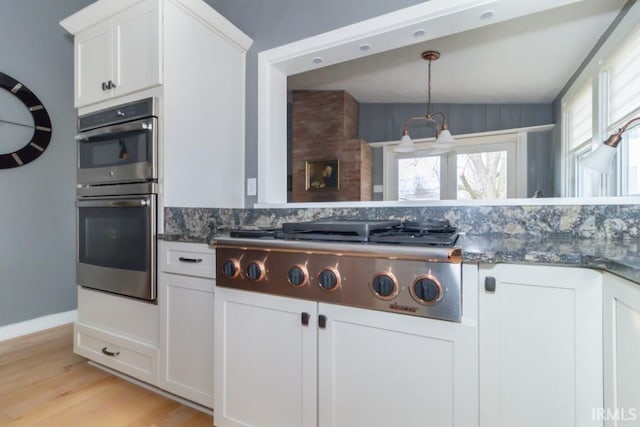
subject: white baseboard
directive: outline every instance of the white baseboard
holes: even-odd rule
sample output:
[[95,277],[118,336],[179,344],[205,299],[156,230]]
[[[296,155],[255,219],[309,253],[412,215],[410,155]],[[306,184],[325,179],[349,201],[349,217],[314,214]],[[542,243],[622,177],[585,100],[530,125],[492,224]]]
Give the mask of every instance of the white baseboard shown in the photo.
[[0,326],[0,342],[10,339],[30,334],[58,326],[74,322],[77,318],[77,309],[65,312],[48,315],[33,319],[4,326]]
[[128,381],[146,389],[178,402],[184,405],[200,411],[213,416],[213,409],[205,407],[199,404],[183,398],[174,394],[170,393],[155,386],[151,385],[132,377],[100,364],[91,360],[88,360],[88,364],[97,368],[103,370],[124,380]]

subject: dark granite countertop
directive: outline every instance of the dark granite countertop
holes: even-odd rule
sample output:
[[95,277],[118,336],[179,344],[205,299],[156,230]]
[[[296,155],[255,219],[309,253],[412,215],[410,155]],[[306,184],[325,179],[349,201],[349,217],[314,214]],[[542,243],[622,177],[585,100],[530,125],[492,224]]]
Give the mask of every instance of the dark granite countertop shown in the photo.
[[551,235],[543,237],[512,236],[496,234],[494,235],[467,235],[462,242],[464,261],[478,263],[531,263],[555,265],[563,265],[592,268],[607,271],[640,284],[640,246],[637,240],[599,240]]
[[213,238],[209,236],[202,235],[188,234],[178,234],[167,233],[163,234],[158,234],[158,239],[168,241],[186,242],[193,243],[202,243],[209,244],[212,242]]
[[[640,284],[640,243],[635,240],[598,240],[568,236],[552,235],[541,237],[533,237],[522,235],[492,234],[466,235],[461,238],[458,243],[463,249],[463,261],[471,263],[524,263],[573,266],[591,268],[607,271]],[[211,244],[215,237],[227,235],[227,232],[209,236],[176,234],[162,234],[157,237],[167,241],[191,242]]]

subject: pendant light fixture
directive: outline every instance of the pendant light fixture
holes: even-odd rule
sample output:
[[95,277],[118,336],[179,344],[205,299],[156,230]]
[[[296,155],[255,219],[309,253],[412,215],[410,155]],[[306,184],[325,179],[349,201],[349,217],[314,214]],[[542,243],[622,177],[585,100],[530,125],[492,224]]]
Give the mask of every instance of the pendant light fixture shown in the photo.
[[416,150],[415,146],[409,134],[409,126],[411,121],[426,121],[428,125],[433,126],[436,131],[436,140],[431,147],[439,152],[444,152],[449,151],[453,148],[455,141],[449,130],[446,114],[439,112],[432,113],[431,108],[431,62],[440,58],[440,53],[429,49],[421,54],[422,59],[428,62],[427,111],[426,116],[419,116],[411,117],[406,120],[403,131],[403,135],[399,144],[395,147],[394,151],[399,152],[411,152]]

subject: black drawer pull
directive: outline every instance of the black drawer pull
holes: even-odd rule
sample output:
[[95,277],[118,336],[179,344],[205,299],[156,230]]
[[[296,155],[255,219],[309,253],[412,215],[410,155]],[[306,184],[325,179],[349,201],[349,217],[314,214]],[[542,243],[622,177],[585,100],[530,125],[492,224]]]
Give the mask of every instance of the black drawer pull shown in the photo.
[[318,318],[318,326],[323,329],[326,328],[327,318],[325,315],[319,315]]
[[178,257],[179,261],[189,263],[199,263],[203,261],[204,260],[200,258],[196,258]]
[[485,291],[488,292],[492,292],[492,293],[496,291],[496,281],[495,277],[490,276],[486,276],[488,277],[485,277]]
[[121,353],[119,352],[112,352],[107,350],[107,347],[103,347],[105,348],[102,348],[102,353],[108,356],[114,357],[119,355]]
[[301,314],[301,321],[302,325],[307,326],[309,325],[310,316],[309,313],[303,312]]

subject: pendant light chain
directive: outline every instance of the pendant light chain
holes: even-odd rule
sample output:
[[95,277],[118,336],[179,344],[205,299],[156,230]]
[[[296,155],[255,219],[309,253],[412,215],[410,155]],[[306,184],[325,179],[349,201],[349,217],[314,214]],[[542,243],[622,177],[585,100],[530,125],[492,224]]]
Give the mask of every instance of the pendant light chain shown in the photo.
[[428,107],[427,111],[428,115],[431,115],[431,63],[431,59],[429,59],[428,62],[428,94],[427,101]]
[[405,122],[400,143],[393,150],[397,152],[412,152],[416,150],[409,133],[409,124],[414,121],[426,121],[427,125],[435,128],[435,140],[431,147],[441,153],[450,151],[454,146],[455,141],[449,129],[446,114],[443,112],[432,112],[431,93],[431,62],[440,58],[440,52],[432,50],[428,50],[421,53],[421,59],[428,61],[427,74],[427,112],[426,116],[419,116],[409,117]]

